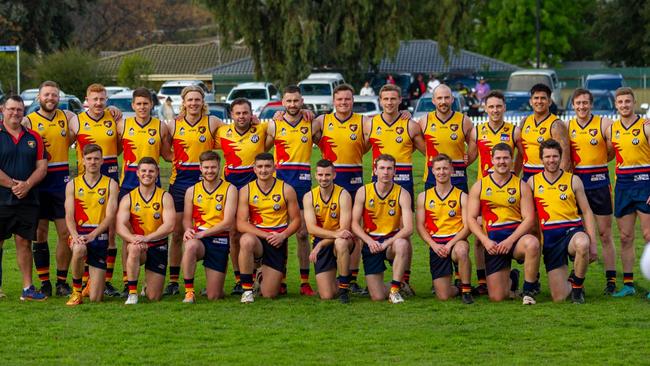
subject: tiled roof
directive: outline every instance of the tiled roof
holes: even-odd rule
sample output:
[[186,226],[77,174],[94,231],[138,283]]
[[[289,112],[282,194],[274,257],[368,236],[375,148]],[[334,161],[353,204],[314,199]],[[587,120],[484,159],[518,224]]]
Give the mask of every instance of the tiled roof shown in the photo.
[[218,66],[200,71],[200,74],[210,74],[233,75],[250,75],[254,74],[254,65],[252,60],[249,56],[241,59],[237,60]]
[[126,56],[135,55],[140,55],[147,59],[151,60],[153,68],[152,74],[200,74],[201,71],[248,57],[250,53],[247,48],[239,46],[233,46],[229,49],[220,46],[219,42],[205,42],[196,44],[155,44],[139,48],[102,58],[100,62],[105,69],[109,74],[116,75],[120,65]]
[[382,60],[379,66],[379,72],[385,73],[392,72],[423,73],[443,73],[461,69],[479,71],[513,71],[519,68],[515,65],[510,64],[482,55],[461,49],[457,54],[452,47],[449,50],[449,59],[447,64],[443,57],[439,52],[439,47],[437,42],[432,40],[414,40],[410,41],[401,41],[399,50],[393,59],[389,57]]

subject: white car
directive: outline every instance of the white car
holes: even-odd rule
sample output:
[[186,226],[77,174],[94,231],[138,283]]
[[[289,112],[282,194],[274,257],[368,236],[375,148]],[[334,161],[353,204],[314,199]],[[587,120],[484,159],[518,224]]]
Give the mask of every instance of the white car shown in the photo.
[[333,110],[333,106],[332,102],[334,89],[339,85],[344,83],[343,79],[324,78],[326,79],[313,78],[309,78],[301,81],[298,85],[300,87],[304,102],[305,107],[310,109],[317,115],[331,112]]
[[107,97],[109,97],[110,99],[111,96],[121,92],[132,90],[128,87],[118,86],[106,86],[105,88],[107,92]]
[[[107,102],[107,106],[114,106],[122,111],[123,119],[135,116],[135,112],[132,107],[133,91],[131,90],[127,90],[114,94],[108,98]],[[156,96],[155,92],[152,92],[152,96],[153,106],[151,113],[152,117],[161,118],[160,113],[160,103]]]
[[366,116],[373,116],[381,113],[382,111],[379,104],[379,98],[376,96],[365,96],[355,95],[354,97],[353,112]]
[[229,103],[238,98],[245,98],[251,102],[253,113],[258,116],[263,107],[268,103],[272,101],[276,101],[281,99],[279,90],[275,85],[265,82],[249,82],[247,83],[243,83],[236,86],[230,91],[225,101]]
[[39,89],[25,89],[20,95],[24,102],[25,108],[27,108],[34,102],[38,95]]
[[527,69],[515,71],[510,75],[507,86],[507,91],[520,91],[529,92],[532,87],[537,84],[546,84],[552,91],[551,99],[557,108],[562,108],[563,106],[561,91],[565,83],[559,81],[557,74],[553,69]]
[[204,90],[205,96],[204,100],[206,103],[215,101],[214,96],[203,82],[199,80],[183,80],[179,81],[168,81],[163,83],[158,93],[158,98],[160,103],[164,103],[168,96],[172,99],[172,105],[175,114],[179,114],[182,99],[181,98],[181,92],[185,87],[193,85],[198,86]]

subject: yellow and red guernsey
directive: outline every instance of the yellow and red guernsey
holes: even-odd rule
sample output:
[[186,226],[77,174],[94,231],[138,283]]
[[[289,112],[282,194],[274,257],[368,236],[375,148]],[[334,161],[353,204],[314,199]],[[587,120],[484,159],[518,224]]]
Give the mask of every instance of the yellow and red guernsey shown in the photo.
[[[147,201],[141,194],[139,188],[134,189],[129,193],[130,201],[130,223],[134,233],[140,235],[147,235],[156,231],[163,223],[163,198],[165,191],[157,186],[151,198]],[[149,246],[153,246],[162,245],[167,243],[167,238],[163,238],[155,242],[149,243]]]
[[312,127],[311,122],[301,119],[293,124],[284,119],[275,122],[274,156],[276,167],[276,176],[287,183],[294,187],[311,187],[311,156],[313,143],[312,142]]
[[106,214],[106,206],[109,199],[110,189],[110,178],[106,176],[102,175],[98,181],[92,186],[87,183],[82,174],[73,179],[74,189],[74,215],[77,231],[81,233],[87,233],[98,227],[105,218]]
[[32,129],[36,131],[42,138],[46,152],[46,157],[48,161],[47,175],[39,185],[40,190],[49,192],[56,191],[61,192],[65,190],[65,186],[69,179],[69,173],[68,150],[69,146],[68,125],[67,115],[61,110],[57,109],[53,117],[49,119],[41,115],[38,111],[30,113],[26,118],[30,121]]
[[435,112],[428,112],[426,127],[423,133],[426,146],[426,155],[427,163],[424,170],[423,181],[434,181],[434,178],[430,172],[432,165],[432,159],[442,153],[448,155],[452,160],[452,165],[456,171],[461,172],[466,168],[465,160],[466,144],[465,145],[466,137],[463,128],[463,123],[464,115],[455,111],[447,120],[443,121],[439,119]]
[[285,182],[276,178],[271,188],[265,193],[259,186],[256,180],[251,182],[247,185],[249,190],[248,198],[249,210],[249,222],[262,230],[270,232],[282,232],[287,228],[289,219],[286,198],[284,194],[284,186]]
[[265,140],[268,123],[262,123],[258,125],[252,125],[243,133],[239,133],[234,124],[220,126],[216,134],[216,147],[222,149],[225,161],[224,170],[224,178],[229,182],[240,188],[256,178],[253,169],[255,156],[265,151]]
[[486,122],[476,126],[477,141],[478,159],[479,166],[477,170],[478,176],[478,180],[488,175],[493,171],[492,156],[492,149],[496,144],[503,143],[507,144],[514,151],[516,141],[514,135],[515,127],[512,123],[504,122],[497,130],[493,130],[490,126],[488,122]]
[[375,183],[364,184],[365,196],[365,201],[363,211],[363,219],[364,229],[366,233],[375,239],[393,235],[400,230],[402,214],[399,202],[400,194],[402,189],[399,185],[394,183],[389,192],[383,197],[377,192]]
[[[194,186],[192,217],[194,224],[195,231],[205,231],[217,225],[223,221],[228,191],[230,183],[222,180],[216,188],[210,192],[206,189],[203,181],[198,182]],[[221,232],[218,236],[228,236],[228,232]]]
[[136,174],[138,161],[143,157],[151,157],[158,163],[160,159],[161,143],[161,121],[156,118],[151,118],[141,126],[134,117],[125,119],[122,140],[123,160],[121,180],[121,186],[123,189],[130,190],[138,186],[139,182]]
[[181,188],[187,188],[200,180],[199,155],[205,151],[212,150],[215,146],[214,138],[209,126],[209,116],[203,116],[198,122],[191,124],[184,118],[180,120],[176,120],[172,138],[172,146],[174,155],[170,183]]
[[514,230],[522,222],[521,207],[521,180],[512,173],[510,177],[503,185],[497,185],[491,174],[481,179],[480,205],[483,227],[486,232],[505,230]]
[[79,127],[76,144],[78,175],[84,174],[83,159],[83,148],[89,144],[96,144],[101,147],[104,161],[102,168],[102,173],[118,181],[117,153],[118,141],[116,124],[108,110],[104,110],[103,116],[96,120],[91,117],[87,112],[83,112],[78,115]]
[[444,197],[440,197],[434,187],[425,191],[425,199],[424,203],[425,215],[425,221],[424,226],[431,237],[438,243],[445,243],[449,241],[459,232],[463,229],[461,197],[463,192],[459,188],[453,187],[451,191]]
[[575,174],[581,179],[586,190],[595,189],[609,186],[610,183],[608,171],[608,154],[606,142],[602,125],[602,119],[600,116],[592,115],[589,121],[583,126],[573,117],[569,122],[569,136],[571,156]]
[[526,118],[522,127],[521,135],[523,150],[523,170],[525,174],[534,174],[543,171],[543,164],[539,156],[539,147],[542,142],[547,140],[552,137],[551,133],[552,125],[558,118],[555,114],[549,114],[548,116],[538,123],[534,120],[534,115],[531,114]]
[[615,121],[611,128],[612,138],[612,143],[616,156],[616,185],[620,188],[628,188],[650,184],[650,148],[644,130],[645,119],[638,117],[636,121],[627,128],[625,128],[620,120]]

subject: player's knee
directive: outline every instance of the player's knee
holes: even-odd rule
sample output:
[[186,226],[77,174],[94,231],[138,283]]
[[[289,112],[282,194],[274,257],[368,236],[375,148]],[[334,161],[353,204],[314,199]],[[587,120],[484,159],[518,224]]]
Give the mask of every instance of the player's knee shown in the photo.
[[491,292],[488,294],[490,301],[497,302],[499,302],[504,301],[507,297],[508,296],[504,293],[499,293]]
[[650,242],[650,227],[643,227],[642,230],[642,234],[645,242]]
[[400,255],[404,256],[409,254],[411,248],[408,240],[402,239],[401,238],[396,240],[393,244],[396,255]]
[[532,256],[539,256],[540,249],[540,245],[539,240],[535,237],[531,236],[527,236],[525,244],[524,242],[524,247],[527,255]]
[[633,230],[630,231],[626,230],[620,230],[620,237],[621,245],[624,246],[630,246],[633,244],[634,234]]
[[454,251],[458,259],[467,259],[469,254],[469,248],[467,243],[462,241],[457,243],[454,247],[453,251]]
[[242,235],[239,242],[241,252],[242,251],[251,251],[254,249],[255,243],[256,242],[254,237],[250,234],[246,233],[246,234]]
[[589,247],[590,243],[589,237],[585,234],[576,238],[575,247],[576,250],[576,254],[579,256],[587,255],[589,251]]
[[308,239],[309,235],[306,229],[301,227],[296,233],[296,236],[297,240],[304,242],[306,242]]
[[185,242],[184,245],[185,253],[190,254],[195,254],[198,249],[198,247],[200,244],[201,243],[197,240],[192,239]]
[[75,259],[81,258],[86,256],[87,251],[86,246],[82,245],[75,245],[72,248],[72,252],[74,260]]
[[344,239],[339,238],[335,240],[334,245],[335,251],[337,255],[338,256],[342,254],[346,254],[349,253],[350,243],[351,242],[345,239]]

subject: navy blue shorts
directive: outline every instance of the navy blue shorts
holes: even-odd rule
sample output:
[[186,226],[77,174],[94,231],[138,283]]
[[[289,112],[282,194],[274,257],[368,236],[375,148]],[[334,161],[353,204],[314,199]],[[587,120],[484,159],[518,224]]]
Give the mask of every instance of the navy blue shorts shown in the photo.
[[98,236],[95,240],[86,244],[87,253],[86,256],[86,263],[90,266],[103,270],[107,270],[107,264],[106,262],[108,246],[109,246],[108,239],[108,233],[103,233]]
[[0,240],[8,239],[14,234],[18,235],[28,240],[36,241],[36,236],[38,224],[38,214],[39,208],[35,205],[15,205],[13,206],[0,206]]
[[[364,267],[364,271],[365,275],[379,274],[384,272],[387,268],[384,262],[388,261],[392,266],[392,260],[389,260],[386,256],[386,250],[378,253],[372,253],[368,245],[364,242],[362,249],[362,258]],[[377,242],[382,243],[394,235],[388,235],[381,238],[375,239]]]
[[304,210],[303,200],[302,198],[308,193],[311,191],[311,187],[307,187],[303,186],[294,187],[292,186],[295,190],[298,203],[300,210]]
[[621,187],[618,185],[615,186],[614,202],[614,214],[617,219],[637,211],[646,214],[650,214],[650,206],[646,202],[650,194],[650,183],[644,181],[642,184],[636,187]]
[[108,162],[105,160],[100,169],[101,174],[105,175],[111,178],[117,182],[119,182],[119,171],[117,162]]
[[545,231],[543,234],[544,242],[542,250],[543,258],[546,270],[548,272],[561,267],[568,265],[568,259],[574,260],[574,257],[570,256],[568,252],[568,247],[570,242],[574,235],[580,232],[584,232],[583,226],[578,227],[564,228]]
[[53,221],[57,219],[61,219],[65,218],[65,190],[61,191],[47,191],[39,190],[39,200],[40,204],[39,209],[39,214],[38,218]]
[[[485,251],[485,259],[486,275],[490,275],[494,273],[498,272],[506,268],[511,268],[511,262],[513,258],[513,254],[517,244],[516,242],[511,248],[508,254],[502,255],[492,255]],[[497,230],[488,232],[488,237],[492,240],[498,243],[504,240],[513,233],[515,229],[507,229],[505,230]]]
[[263,249],[263,253],[262,258],[256,258],[256,260],[261,259],[261,264],[283,273],[286,271],[286,265],[288,257],[288,240],[286,239],[279,248],[275,247],[271,245],[264,239],[259,238],[262,244]]
[[203,259],[203,266],[217,272],[226,273],[229,256],[229,236],[224,236],[207,237],[200,239],[204,246],[205,252]]
[[448,277],[452,275],[453,271],[453,262],[451,257],[451,253],[445,258],[440,257],[432,250],[434,249],[429,248],[429,262],[431,275],[433,280],[444,277]]
[[180,213],[184,212],[184,200],[186,191],[190,187],[181,187],[173,184],[169,186],[169,192],[172,196],[175,208],[176,213]]
[[595,215],[600,215],[605,216],[612,215],[613,211],[612,199],[611,190],[610,186],[605,186],[603,187],[587,190],[585,192],[590,207],[592,211]]
[[228,170],[228,173],[223,174],[226,181],[232,184],[239,190],[248,184],[256,179],[256,176],[251,167],[251,171],[238,172],[235,170]]
[[130,193],[133,189],[123,188],[125,187],[120,187],[118,195],[118,204],[119,206],[119,202],[123,199],[122,198]]
[[[316,275],[317,274],[330,271],[337,268],[337,261],[334,249],[334,244],[332,243],[319,251],[316,262],[314,265]],[[313,243],[313,248],[323,239],[319,238],[314,238]]]
[[163,239],[164,244],[150,246],[147,250],[145,265],[145,270],[151,271],[165,276],[168,260],[168,248],[167,239]]
[[351,172],[341,171],[337,170],[336,174],[336,178],[334,179],[334,183],[340,186],[344,189],[350,194],[352,198],[352,202],[354,202],[354,198],[357,190],[363,186],[363,172]]

